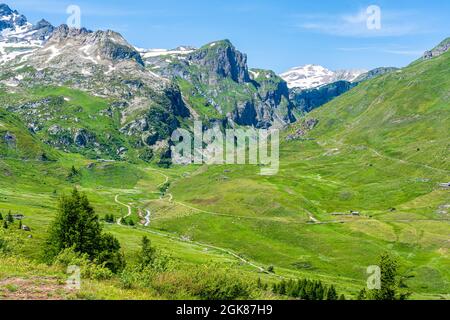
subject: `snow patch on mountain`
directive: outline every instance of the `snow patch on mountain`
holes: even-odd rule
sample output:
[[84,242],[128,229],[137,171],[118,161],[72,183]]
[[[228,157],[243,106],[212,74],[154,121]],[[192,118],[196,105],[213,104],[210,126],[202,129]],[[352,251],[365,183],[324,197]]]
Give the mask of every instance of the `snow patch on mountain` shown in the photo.
[[54,29],[51,24],[44,20],[39,21],[36,25],[34,25],[28,22],[25,16],[21,15],[16,11],[11,10],[7,5],[0,4],[0,65],[20,57],[25,58],[37,49],[41,48],[51,35]]
[[181,55],[186,55],[196,50],[195,48],[185,46],[181,46],[174,49],[148,49],[136,48],[136,49],[141,55],[143,59],[145,59],[169,55],[169,56],[173,55],[177,56]]
[[320,87],[337,81],[343,80],[351,82],[355,80],[359,76],[368,71],[364,70],[346,70],[332,71],[322,66],[318,65],[309,64],[307,65],[293,68],[284,73],[279,76],[287,82],[289,88],[293,88],[308,89]]

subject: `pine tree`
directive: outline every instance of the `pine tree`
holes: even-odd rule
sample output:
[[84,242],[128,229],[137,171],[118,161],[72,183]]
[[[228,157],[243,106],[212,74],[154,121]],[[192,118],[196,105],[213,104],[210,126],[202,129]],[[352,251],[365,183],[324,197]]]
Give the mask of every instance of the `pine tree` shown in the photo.
[[257,288],[261,289],[263,287],[262,282],[260,277],[258,277],[257,282]]
[[339,300],[344,301],[342,300],[346,300],[346,298],[344,294],[341,294],[339,298]]
[[99,263],[104,263],[113,271],[119,270],[124,264],[123,257],[119,251],[120,247],[119,243],[112,235],[102,234],[102,227],[99,221],[98,215],[96,215],[85,194],[80,194],[75,188],[70,196],[63,195],[60,199],[58,205],[58,214],[51,226],[46,245],[46,255],[49,262],[64,249],[71,248],[80,253],[87,254],[91,260],[95,260]]
[[11,211],[8,212],[10,213],[8,213],[6,221],[9,223],[14,223],[14,219],[11,213]]
[[379,265],[381,270],[381,290],[373,290],[373,296],[375,300],[397,300],[398,280],[397,282],[398,274],[398,264],[395,258],[394,258],[388,253],[383,253],[380,257]]
[[4,221],[3,226],[4,229],[8,229],[8,225],[7,221]]
[[357,297],[357,300],[366,300],[367,298],[367,293],[365,288],[363,288],[359,293]]
[[151,242],[145,235],[142,239],[141,246],[141,250],[138,256],[138,263],[142,270],[143,269],[151,265],[152,265],[155,260],[156,256],[156,248],[152,247]]
[[333,285],[331,285],[328,290],[327,293],[327,300],[337,300],[338,298],[337,293]]
[[68,180],[70,181],[74,181],[74,179],[80,176],[80,172],[74,167],[76,166],[72,166],[67,177]]
[[281,295],[285,295],[286,293],[286,284],[284,280],[280,283],[279,288],[279,294]]

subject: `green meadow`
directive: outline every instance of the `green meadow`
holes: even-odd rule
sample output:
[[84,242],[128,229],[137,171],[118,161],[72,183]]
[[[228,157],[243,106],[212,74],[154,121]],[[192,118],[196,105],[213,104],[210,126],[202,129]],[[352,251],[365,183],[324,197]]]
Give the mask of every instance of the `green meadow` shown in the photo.
[[[362,84],[323,107],[307,115],[307,119],[318,119],[318,126],[306,134],[308,139],[285,140],[286,135],[297,132],[300,124],[294,124],[282,133],[279,174],[271,176],[259,176],[260,167],[247,165],[209,166],[173,166],[167,170],[139,161],[105,161],[87,152],[80,154],[57,151],[42,143],[39,135],[31,134],[20,121],[20,117],[5,108],[28,96],[1,94],[0,137],[9,131],[17,137],[17,144],[13,147],[2,141],[0,145],[0,212],[22,213],[25,217],[23,223],[32,228],[32,238],[20,232],[21,246],[15,258],[4,258],[0,263],[0,277],[22,277],[53,276],[64,280],[65,273],[39,263],[49,226],[56,213],[57,198],[75,187],[86,193],[100,218],[112,213],[116,219],[126,216],[129,205],[135,226],[105,223],[104,229],[118,238],[127,260],[135,260],[142,236],[148,236],[156,247],[172,257],[183,270],[195,269],[205,265],[217,265],[233,269],[243,278],[255,281],[260,278],[269,283],[282,279],[305,278],[332,284],[349,298],[354,298],[366,283],[368,266],[376,264],[381,253],[388,251],[399,260],[401,273],[414,299],[448,299],[450,290],[450,224],[448,208],[450,204],[449,190],[438,185],[450,181],[449,152],[450,99],[449,52],[433,60],[414,64],[398,72],[382,76]],[[68,97],[61,112],[78,112],[77,106],[82,104],[85,121],[92,130],[102,133],[115,132],[116,120],[88,117],[107,107],[107,101],[64,88],[40,88],[30,92],[34,99],[52,96]],[[168,297],[152,289],[122,289],[115,279],[107,281],[88,280],[77,297],[108,299],[132,298],[155,299]],[[151,226],[145,227],[140,223],[145,209],[151,212]],[[74,177],[69,177],[73,166],[79,174]],[[38,159],[45,153],[47,160]]]

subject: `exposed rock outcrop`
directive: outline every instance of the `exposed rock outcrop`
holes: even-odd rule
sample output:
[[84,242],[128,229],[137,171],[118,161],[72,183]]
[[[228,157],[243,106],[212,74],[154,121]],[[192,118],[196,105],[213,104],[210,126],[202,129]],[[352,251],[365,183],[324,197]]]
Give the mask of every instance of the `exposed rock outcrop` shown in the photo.
[[449,50],[450,50],[450,38],[447,38],[447,39],[443,41],[437,46],[433,49],[424,53],[423,58],[424,60],[428,60],[439,56],[445,53]]

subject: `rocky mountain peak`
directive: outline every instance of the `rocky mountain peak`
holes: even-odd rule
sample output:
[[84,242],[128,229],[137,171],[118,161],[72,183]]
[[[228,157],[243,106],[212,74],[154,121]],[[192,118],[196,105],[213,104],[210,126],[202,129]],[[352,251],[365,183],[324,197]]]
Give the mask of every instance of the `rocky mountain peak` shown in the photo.
[[16,10],[12,10],[8,5],[4,4],[0,4],[0,31],[2,31],[6,29],[16,29],[19,27],[25,26],[27,24],[27,20],[26,17],[20,14]]
[[[107,60],[113,63],[123,61],[131,61],[143,66],[145,66],[138,51],[127,42],[120,34],[110,30],[104,31],[91,31],[84,28],[70,28],[66,25],[60,25],[53,33],[51,37],[47,42],[46,47],[43,51],[51,51],[54,56],[66,53],[68,55],[80,55],[80,59],[89,61],[95,64],[107,63]],[[49,50],[50,47],[54,49]]]
[[36,25],[33,25],[27,21],[26,17],[4,4],[0,4],[0,65],[18,58],[24,57],[28,55],[41,47],[54,31],[54,28],[48,21],[44,20],[39,21]]
[[312,64],[308,64],[303,66],[293,68],[280,75],[288,84],[289,88],[297,88],[305,90],[315,88],[335,82],[340,81],[347,81],[352,82],[359,76],[368,70],[343,70],[333,71],[319,65]]
[[67,24],[62,24],[54,30],[54,32],[49,40],[49,42],[55,42],[55,41],[59,42],[64,41],[69,38],[74,38],[91,33],[93,31],[89,31],[85,28],[78,29],[76,28],[69,28]]
[[217,82],[218,77],[229,78],[238,83],[242,83],[249,82],[250,80],[247,63],[247,56],[236,49],[229,40],[223,40],[210,43],[195,51],[188,55],[187,60],[196,64],[207,68],[209,72],[209,82],[212,84]]
[[0,15],[2,16],[11,15],[13,12],[8,5],[4,4],[0,4]]

